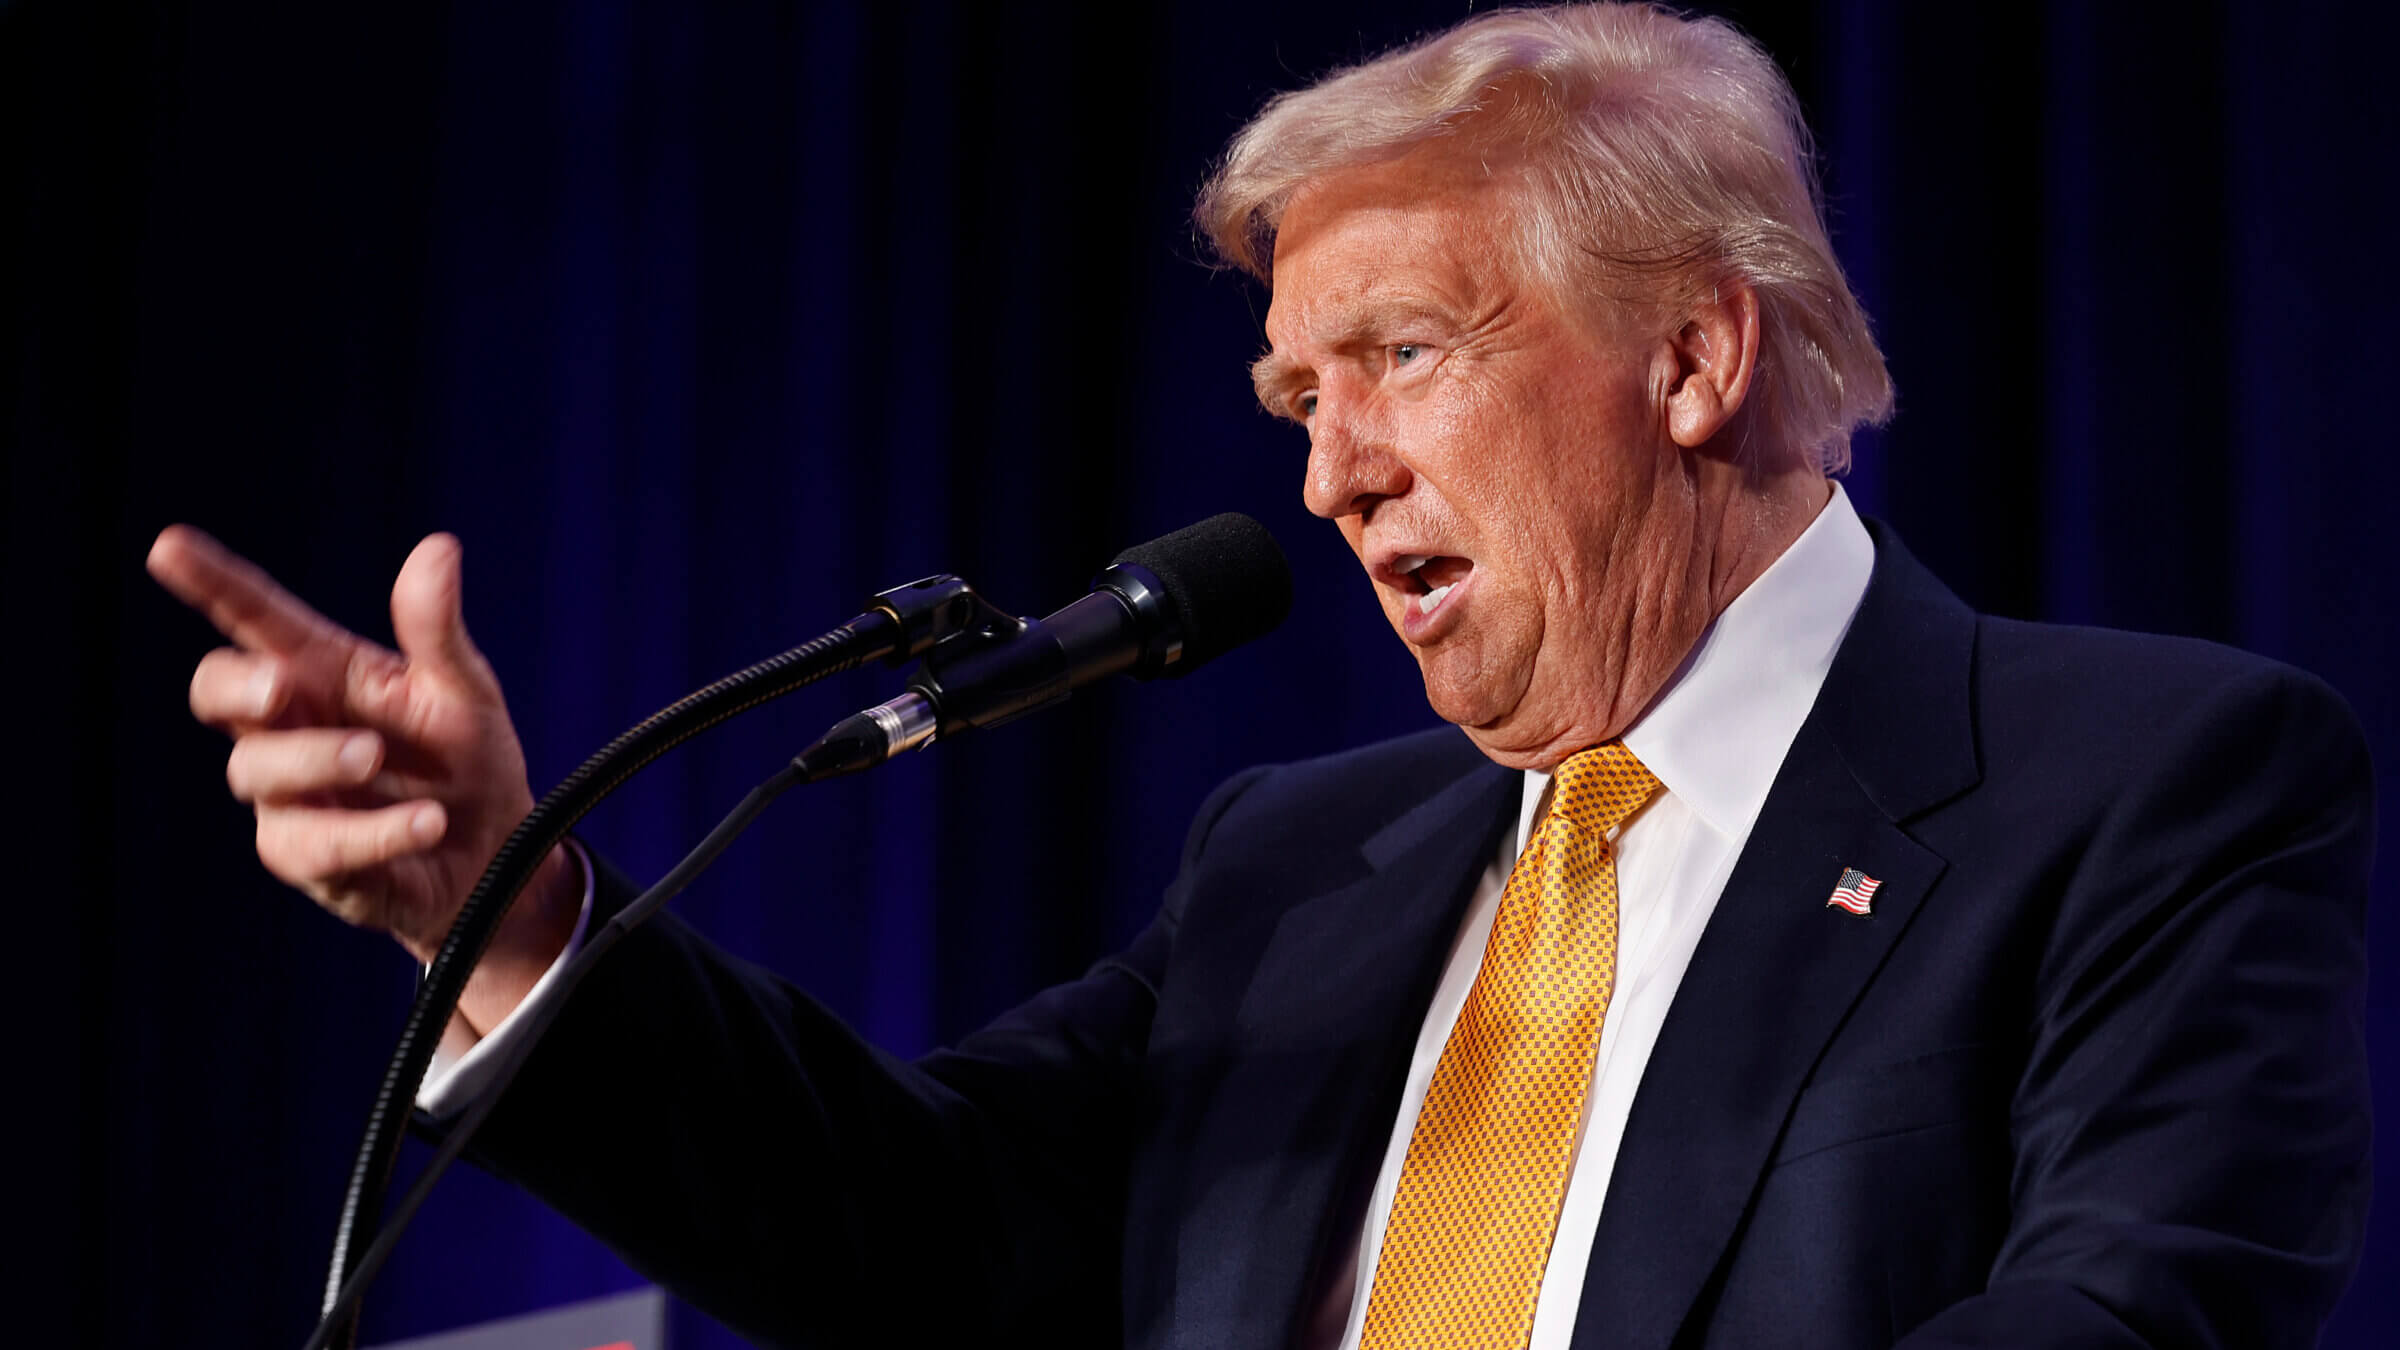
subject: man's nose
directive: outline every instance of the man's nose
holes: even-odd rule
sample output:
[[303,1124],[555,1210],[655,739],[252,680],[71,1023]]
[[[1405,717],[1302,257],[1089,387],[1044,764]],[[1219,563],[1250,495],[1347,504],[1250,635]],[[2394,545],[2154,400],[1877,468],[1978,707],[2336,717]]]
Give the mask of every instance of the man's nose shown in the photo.
[[1310,423],[1311,444],[1304,487],[1304,503],[1312,513],[1332,520],[1354,514],[1367,515],[1383,500],[1406,493],[1412,476],[1397,454],[1387,433],[1323,396]]

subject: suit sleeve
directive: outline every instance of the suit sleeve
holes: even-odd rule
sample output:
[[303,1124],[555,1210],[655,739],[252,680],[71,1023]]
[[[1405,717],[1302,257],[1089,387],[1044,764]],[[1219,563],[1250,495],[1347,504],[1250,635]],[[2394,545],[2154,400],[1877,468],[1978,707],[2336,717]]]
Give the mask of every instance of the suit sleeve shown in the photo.
[[[1120,1335],[1117,1290],[1126,1157],[1140,1106],[1139,1066],[1180,915],[1181,880],[1156,918],[1127,951],[1098,963],[1079,980],[1044,992],[953,1049],[911,1063],[881,1052],[804,994],[664,915],[629,935],[579,988],[475,1144],[478,1161],[520,1184],[611,1246],[632,1266],[763,1345],[851,1345],[908,1342],[1114,1344]],[[1222,813],[1257,772],[1220,787],[1196,821],[1184,853],[1187,875]],[[633,886],[604,869],[598,907],[603,917],[632,899]]]
[[2368,1192],[2369,1098],[2363,1028],[2366,886],[2372,839],[2372,785],[2362,735],[2342,701],[2317,681],[2279,668],[2224,689],[2180,720],[2154,770],[2137,774],[2098,822],[2040,959],[2030,1056],[2012,1102],[2012,1222],[1984,1294],[1950,1308],[1902,1340],[1907,1350],[1984,1346],[2256,1348],[2311,1345],[2359,1259]]

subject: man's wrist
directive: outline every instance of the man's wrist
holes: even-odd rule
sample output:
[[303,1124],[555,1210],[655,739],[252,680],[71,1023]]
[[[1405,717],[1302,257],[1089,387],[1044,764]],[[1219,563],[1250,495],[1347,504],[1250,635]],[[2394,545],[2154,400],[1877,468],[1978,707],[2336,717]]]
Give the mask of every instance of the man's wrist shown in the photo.
[[475,1036],[485,1035],[518,1006],[569,945],[586,908],[591,887],[591,869],[579,846],[569,841],[553,849],[512,907],[461,994],[459,1013]]

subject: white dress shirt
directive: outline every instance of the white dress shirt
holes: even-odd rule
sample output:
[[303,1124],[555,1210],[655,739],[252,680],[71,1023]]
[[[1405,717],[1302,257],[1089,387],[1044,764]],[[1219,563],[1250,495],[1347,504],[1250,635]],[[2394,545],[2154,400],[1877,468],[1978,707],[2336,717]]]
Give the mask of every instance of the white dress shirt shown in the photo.
[[[1616,832],[1619,926],[1615,985],[1598,1045],[1577,1148],[1536,1309],[1529,1350],[1568,1350],[1586,1269],[1623,1131],[1649,1056],[1687,965],[1795,735],[1811,708],[1867,586],[1873,563],[1873,544],[1838,483],[1829,502],[1799,539],[1723,611],[1652,706],[1623,736],[1623,742],[1663,784],[1662,793]],[[1388,1218],[1411,1137],[1439,1058],[1478,971],[1508,875],[1532,830],[1550,775],[1529,770],[1524,777],[1518,825],[1481,877],[1418,1036],[1401,1104],[1350,1260],[1328,1288],[1302,1343],[1309,1350],[1357,1350]]]
[[[1681,979],[1785,755],[1813,703],[1866,588],[1873,564],[1873,543],[1838,483],[1827,505],[1796,542],[1724,610],[1623,742],[1664,785],[1661,794],[1615,833],[1620,910],[1616,980],[1596,1054],[1576,1153],[1536,1311],[1530,1350],[1568,1350],[1590,1251],[1634,1093]],[[1435,1067],[1478,970],[1507,876],[1530,833],[1550,775],[1529,770],[1524,777],[1518,823],[1480,879],[1420,1031],[1405,1089],[1363,1226],[1302,1340],[1307,1350],[1356,1350],[1385,1228],[1409,1142]],[[552,995],[547,973],[516,1011],[463,1055],[438,1054],[416,1101],[438,1118],[471,1101],[527,1008]],[[586,877],[585,912],[560,962],[580,947],[590,914],[592,868],[579,856]]]

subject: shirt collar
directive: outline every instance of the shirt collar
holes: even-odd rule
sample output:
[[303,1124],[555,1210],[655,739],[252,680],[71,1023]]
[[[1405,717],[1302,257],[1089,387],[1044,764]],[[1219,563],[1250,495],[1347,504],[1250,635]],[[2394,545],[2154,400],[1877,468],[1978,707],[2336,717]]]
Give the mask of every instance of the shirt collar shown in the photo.
[[[1829,500],[1801,536],[1717,616],[1651,707],[1624,733],[1624,742],[1665,787],[1719,833],[1736,841],[1746,836],[1832,664],[1833,657],[1863,597],[1873,568],[1874,545],[1838,481]],[[1528,770],[1518,837],[1522,841],[1550,775]]]

